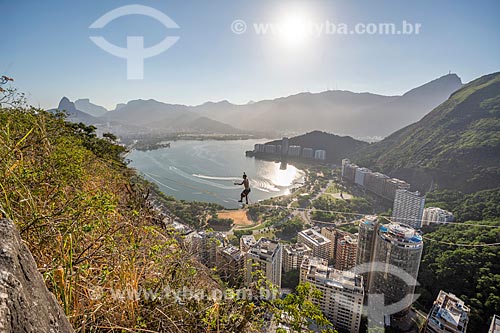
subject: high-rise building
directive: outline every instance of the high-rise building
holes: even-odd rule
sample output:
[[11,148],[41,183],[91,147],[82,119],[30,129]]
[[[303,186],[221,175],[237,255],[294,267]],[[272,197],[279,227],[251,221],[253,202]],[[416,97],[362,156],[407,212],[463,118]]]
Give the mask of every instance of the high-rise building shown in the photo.
[[302,151],[302,157],[308,159],[312,159],[314,155],[314,150],[311,148],[303,148]]
[[341,170],[341,176],[343,177],[345,174],[345,168],[349,163],[350,165],[350,160],[348,159],[342,159]]
[[[360,222],[359,226],[358,239],[358,244],[356,256],[356,266],[365,265],[371,265],[372,259],[375,243],[375,237],[376,231],[378,224],[377,220],[377,216],[365,216]],[[366,292],[368,290],[368,286],[370,279],[370,269],[365,269],[362,273],[365,283],[364,282]]]
[[288,156],[297,157],[301,156],[301,146],[296,145],[292,145],[288,147]]
[[454,295],[441,290],[428,315],[424,331],[424,333],[465,333],[469,319],[470,310],[464,303],[464,302]]
[[331,243],[331,258],[335,269],[342,270],[348,270],[356,265],[357,245],[357,237],[348,232],[338,229],[332,226],[321,228],[321,234],[328,239]]
[[409,192],[408,190],[404,190],[398,189],[396,192],[395,198],[393,206],[392,219],[395,222],[403,223],[411,226],[415,228],[420,228],[421,226],[423,213],[425,202],[425,197],[421,196],[419,192]]
[[244,267],[244,254],[237,248],[231,245],[229,245],[223,248],[218,249],[216,262],[217,272],[223,281],[227,282],[232,286],[239,286],[242,284],[244,275],[243,271]]
[[251,246],[245,256],[245,281],[247,285],[254,281],[254,277],[253,273],[260,270],[269,281],[279,288],[281,287],[282,245],[277,241],[264,238],[260,238],[255,244]]
[[439,223],[452,222],[454,221],[454,217],[452,213],[440,208],[436,207],[427,207],[429,208],[424,208],[422,220],[422,226],[428,225],[431,223]]
[[500,316],[496,315],[494,315],[491,322],[490,327],[488,331],[488,333],[500,333]]
[[392,201],[395,199],[396,192],[398,189],[409,190],[410,184],[402,180],[388,177],[388,176],[377,172],[373,172],[369,169],[360,167],[352,163],[347,159],[342,159],[342,179],[348,181],[349,181],[364,187],[377,195]]
[[220,248],[224,247],[227,242],[224,234],[219,232],[211,232],[201,231],[190,234],[187,240],[191,247],[191,251],[196,255],[198,260],[207,267],[212,268],[216,266],[217,260],[217,252]]
[[283,246],[283,253],[282,258],[283,272],[287,273],[292,270],[296,270],[299,269],[304,256],[312,255],[312,251],[307,245],[300,243],[296,243],[294,244],[288,244]]
[[286,156],[287,154],[288,156],[289,143],[289,139],[287,137],[283,137],[282,140],[282,145],[281,143],[282,148],[281,150],[281,154]]
[[402,180],[395,178],[389,178],[385,180],[385,184],[383,192],[381,195],[386,198],[390,200],[395,200],[396,192],[398,190],[409,190],[410,188],[410,184]]
[[361,186],[364,186],[365,176],[371,172],[372,171],[366,168],[356,168],[355,176],[354,181],[357,184]]
[[342,159],[342,179],[345,180],[349,181],[354,182],[356,173],[357,168],[359,167],[356,165],[351,163],[348,159],[344,159],[343,161]]
[[254,151],[257,153],[261,152],[259,153],[265,152],[265,145],[263,144],[255,144],[254,147]]
[[326,158],[326,151],[324,150],[316,150],[314,153],[314,159],[319,160],[325,160]]
[[308,282],[316,289],[321,290],[321,298],[312,300],[321,310],[337,329],[347,332],[354,333],[359,332],[363,307],[364,290],[363,287],[363,277],[352,272],[348,271],[341,271],[327,266],[327,261],[323,259],[311,257],[305,257],[301,265],[300,272],[300,283]]
[[246,252],[257,242],[254,236],[252,235],[242,235],[240,239],[240,251],[245,252]]
[[264,147],[264,149],[265,153],[270,154],[275,154],[276,152],[276,147],[275,145],[267,144]]
[[335,259],[334,268],[343,271],[349,270],[356,265],[356,259],[357,247],[358,243],[356,238],[352,235],[348,234],[344,234],[337,238],[336,242]]
[[[408,295],[413,295],[417,278],[423,247],[422,237],[412,227],[397,223],[391,223],[386,225],[378,224],[375,236],[375,244],[373,249],[372,258],[372,271],[369,278],[369,288],[370,294],[383,294],[385,298],[385,303],[390,304],[395,303],[400,301]],[[404,270],[414,281],[405,281],[398,276],[397,270]],[[407,303],[398,314],[405,314],[412,303],[412,299],[407,299]],[[373,263],[379,263],[375,268]]]
[[320,232],[323,236],[329,240],[330,240],[330,259],[335,259],[335,255],[337,239],[339,236],[340,230],[339,230],[334,226],[327,226],[329,227],[325,227],[321,228]]
[[298,232],[297,241],[306,245],[312,249],[312,255],[323,259],[328,260],[332,257],[332,244],[330,240],[312,228]]
[[364,186],[365,186],[367,190],[380,196],[384,197],[386,181],[390,179],[391,178],[386,175],[378,172],[373,172],[365,175],[364,180]]

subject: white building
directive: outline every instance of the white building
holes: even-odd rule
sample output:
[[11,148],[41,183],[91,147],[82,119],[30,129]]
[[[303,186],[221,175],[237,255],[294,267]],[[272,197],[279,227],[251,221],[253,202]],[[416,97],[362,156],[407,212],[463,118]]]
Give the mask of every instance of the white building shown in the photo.
[[452,213],[443,209],[436,207],[429,207],[424,209],[423,213],[422,222],[422,226],[431,224],[432,223],[454,222],[454,217]]
[[298,157],[301,155],[301,146],[296,145],[292,145],[288,147],[288,154],[289,156]]
[[314,154],[314,159],[319,160],[325,160],[326,158],[326,151],[324,150],[316,150]]
[[466,333],[470,310],[464,303],[464,302],[453,294],[445,292],[441,290],[428,315],[425,328],[424,333]]
[[302,153],[302,157],[304,158],[311,159],[313,158],[314,150],[311,148],[303,148]]
[[345,174],[345,170],[346,166],[350,164],[350,160],[348,159],[342,159],[342,163],[341,174],[342,178]]
[[363,283],[363,277],[350,271],[340,271],[327,266],[327,261],[319,258],[306,257],[303,261],[300,270],[300,283],[308,282],[315,288],[321,291],[321,298],[312,300],[322,311],[335,327],[342,331],[353,333],[359,332],[363,307],[364,290]]
[[262,271],[266,278],[272,283],[279,288],[281,287],[282,250],[282,246],[278,241],[261,238],[253,245],[250,248],[246,254],[245,259],[245,283],[248,285],[254,281],[253,273],[259,270]]
[[310,228],[299,232],[297,238],[297,242],[307,245],[308,247],[312,249],[312,255],[323,259],[328,260],[332,257],[332,242],[326,237],[314,229]]
[[265,147],[264,149],[265,145],[263,144],[255,144],[254,147],[254,152],[263,152],[265,151]]
[[275,154],[276,152],[276,147],[275,145],[267,144],[264,147],[265,154],[266,153],[271,154]]
[[370,170],[366,168],[357,168],[356,170],[354,182],[359,185],[364,186],[364,183],[365,175],[371,173],[371,170]]
[[415,228],[420,228],[421,226],[424,207],[425,201],[425,197],[421,196],[419,192],[411,192],[407,190],[398,189],[396,192],[393,208],[392,217],[393,221],[409,225]]

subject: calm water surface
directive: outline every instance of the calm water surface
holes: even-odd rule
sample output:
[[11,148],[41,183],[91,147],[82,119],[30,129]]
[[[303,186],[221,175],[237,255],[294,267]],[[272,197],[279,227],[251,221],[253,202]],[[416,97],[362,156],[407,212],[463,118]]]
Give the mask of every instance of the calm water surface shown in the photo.
[[238,207],[239,194],[243,187],[232,184],[236,182],[241,182],[243,171],[249,176],[252,190],[249,199],[253,202],[289,193],[291,188],[303,181],[304,172],[289,164],[285,170],[280,169],[280,163],[258,160],[245,156],[245,151],[253,149],[254,144],[262,142],[262,140],[237,140],[233,141],[177,141],[171,143],[171,148],[167,148],[150,151],[133,151],[126,157],[131,160],[130,166],[138,170],[149,180],[156,183],[164,193],[180,199],[191,201],[202,201],[218,203],[228,208],[234,208]]

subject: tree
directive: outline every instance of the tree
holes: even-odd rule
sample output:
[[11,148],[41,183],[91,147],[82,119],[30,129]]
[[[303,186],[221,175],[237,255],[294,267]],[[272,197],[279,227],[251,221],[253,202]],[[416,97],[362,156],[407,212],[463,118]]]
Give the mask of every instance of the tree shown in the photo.
[[332,328],[333,326],[324,315],[317,305],[314,304],[313,299],[317,299],[321,297],[321,292],[315,289],[308,283],[304,283],[297,286],[295,294],[289,294],[283,299],[279,299],[274,302],[275,308],[276,306],[275,315],[276,321],[290,327],[295,332],[314,332],[309,327],[316,325],[320,328],[322,332],[328,332],[332,333],[337,331]]
[[0,77],[0,107],[19,107],[26,106],[25,94],[20,92],[15,88],[10,86],[6,86],[9,82],[13,82],[14,80],[7,76],[4,75]]

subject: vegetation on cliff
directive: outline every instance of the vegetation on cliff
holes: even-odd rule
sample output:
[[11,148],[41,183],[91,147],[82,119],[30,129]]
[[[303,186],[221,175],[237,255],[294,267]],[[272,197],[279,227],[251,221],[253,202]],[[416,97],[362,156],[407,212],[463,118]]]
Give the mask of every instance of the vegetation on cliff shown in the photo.
[[[114,142],[115,138],[111,133],[98,138],[93,127],[65,122],[65,114],[49,112],[24,105],[14,90],[1,88],[0,99],[0,215],[14,221],[34,258],[49,290],[53,292],[71,323],[77,332],[115,332],[134,331],[138,332],[253,331],[261,328],[266,314],[279,312],[291,305],[259,298],[225,297],[220,296],[235,296],[234,290],[224,288],[207,268],[196,261],[180,235],[163,225],[158,213],[149,200],[151,186],[125,165],[122,155],[125,149]],[[294,313],[299,317],[308,318],[310,307]],[[255,296],[259,294],[257,284],[251,286]],[[285,321],[290,317],[274,317],[279,321]],[[195,221],[200,216],[195,212],[192,217]],[[11,80],[2,80],[0,86]]]

